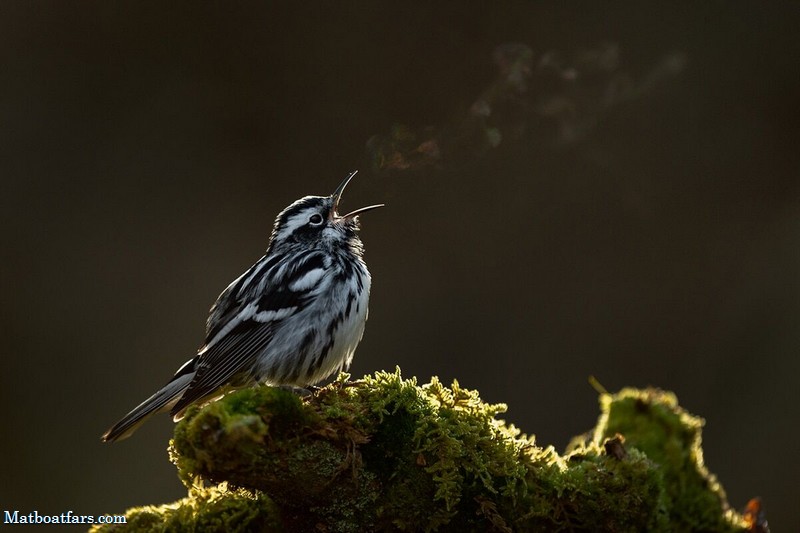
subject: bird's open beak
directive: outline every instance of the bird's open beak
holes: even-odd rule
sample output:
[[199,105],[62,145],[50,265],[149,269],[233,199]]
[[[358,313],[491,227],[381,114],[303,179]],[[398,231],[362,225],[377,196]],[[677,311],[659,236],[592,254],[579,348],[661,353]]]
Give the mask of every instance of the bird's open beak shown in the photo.
[[330,218],[332,219],[336,218],[341,219],[350,219],[363,213],[378,208],[382,207],[386,204],[378,204],[360,208],[353,211],[342,216],[338,215],[338,208],[340,200],[344,190],[353,177],[357,174],[358,171],[354,171],[349,174],[337,188],[331,196],[333,200],[333,207],[330,213]]

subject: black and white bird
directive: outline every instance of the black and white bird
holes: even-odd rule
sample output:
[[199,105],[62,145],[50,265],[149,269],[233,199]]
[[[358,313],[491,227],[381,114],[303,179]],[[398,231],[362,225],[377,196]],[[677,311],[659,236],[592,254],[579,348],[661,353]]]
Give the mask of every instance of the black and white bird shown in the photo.
[[205,341],[195,356],[181,367],[166,385],[131,411],[102,436],[102,441],[111,442],[129,437],[150,415],[167,411],[178,421],[190,405],[215,399],[227,390],[257,384],[307,386],[320,382],[334,373],[348,368],[363,334],[367,317],[371,278],[363,259],[363,245],[358,236],[359,224],[357,216],[382,205],[371,205],[340,216],[337,211],[343,191],[356,172],[351,172],[329,197],[309,196],[299,199],[281,212],[276,219],[266,254],[222,292],[212,307],[207,322]]

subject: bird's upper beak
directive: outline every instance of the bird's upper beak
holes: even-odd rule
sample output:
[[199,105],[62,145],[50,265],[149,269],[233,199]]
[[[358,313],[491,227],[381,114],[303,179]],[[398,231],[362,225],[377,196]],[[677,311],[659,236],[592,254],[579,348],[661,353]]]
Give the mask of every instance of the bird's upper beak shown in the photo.
[[329,217],[331,219],[351,219],[365,212],[382,207],[386,204],[378,204],[360,208],[350,212],[342,216],[338,215],[338,208],[341,197],[345,188],[358,171],[352,171],[336,189],[331,196],[333,204]]

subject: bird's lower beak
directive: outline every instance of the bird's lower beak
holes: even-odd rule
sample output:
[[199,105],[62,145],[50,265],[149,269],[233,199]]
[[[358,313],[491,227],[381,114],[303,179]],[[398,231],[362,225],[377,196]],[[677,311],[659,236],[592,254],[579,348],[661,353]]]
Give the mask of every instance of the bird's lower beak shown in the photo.
[[385,206],[385,204],[377,204],[369,206],[360,208],[338,218],[346,219],[350,219],[359,215],[365,212]]
[[333,205],[330,214],[330,218],[347,219],[353,218],[365,212],[384,206],[386,204],[378,204],[360,208],[353,211],[342,216],[338,215],[338,206],[345,188],[358,171],[354,171],[349,174],[337,188],[331,196],[333,200]]

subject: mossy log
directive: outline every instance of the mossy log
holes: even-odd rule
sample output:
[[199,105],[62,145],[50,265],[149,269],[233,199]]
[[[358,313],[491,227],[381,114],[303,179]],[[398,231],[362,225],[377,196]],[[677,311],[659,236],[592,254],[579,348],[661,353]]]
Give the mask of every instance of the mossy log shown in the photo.
[[98,527],[92,531],[297,531],[344,532],[383,531],[747,531],[743,517],[730,509],[721,486],[704,466],[701,445],[702,420],[681,409],[674,394],[654,389],[625,389],[616,394],[600,394],[601,413],[595,430],[574,440],[564,454],[537,446],[533,440],[497,417],[507,406],[482,402],[477,392],[461,388],[457,382],[446,388],[436,378],[419,387],[414,379],[402,380],[399,369],[394,373],[380,372],[351,383],[346,376],[304,398],[279,388],[257,387],[234,392],[201,408],[192,408],[177,426],[169,453],[190,493],[175,504],[128,509],[126,525]]

